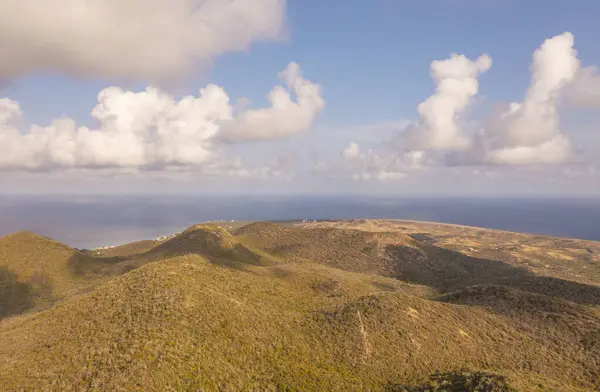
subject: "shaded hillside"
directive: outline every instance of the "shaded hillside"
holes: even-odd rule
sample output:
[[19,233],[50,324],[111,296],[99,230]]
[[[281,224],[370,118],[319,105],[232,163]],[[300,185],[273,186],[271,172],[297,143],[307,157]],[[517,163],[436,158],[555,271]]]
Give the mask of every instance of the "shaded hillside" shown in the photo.
[[346,371],[328,371],[319,357],[319,347],[312,347],[310,337],[319,328],[311,320],[310,311],[331,299],[326,292],[306,291],[306,285],[327,278],[337,281],[344,287],[352,286],[345,295],[376,290],[371,279],[341,272],[327,276],[327,268],[318,267],[313,275],[308,268],[301,277],[289,265],[278,267],[251,267],[249,271],[227,268],[210,263],[195,254],[149,264],[115,279],[89,293],[74,297],[52,310],[0,322],[0,371],[4,390],[15,390],[26,385],[30,388],[70,390],[85,388],[96,390],[198,390],[205,387],[211,390],[262,390],[287,385],[298,390],[321,390],[344,385],[356,385],[356,380],[344,381]]
[[386,392],[448,392],[461,391],[484,392],[511,392],[516,390],[508,385],[504,376],[491,374],[483,372],[456,371],[457,372],[440,373],[436,373],[430,376],[430,380],[427,383],[417,387],[411,386],[391,385],[386,388]]
[[276,258],[258,249],[254,249],[244,243],[220,226],[209,224],[193,225],[183,232],[140,255],[138,259],[143,261],[152,260],[157,260],[192,254],[201,256],[214,263],[234,267],[242,267],[247,264],[263,265],[277,262]]
[[57,300],[70,296],[90,287],[101,279],[111,275],[116,271],[116,265],[119,260],[115,258],[94,258],[53,240],[28,232],[22,232],[0,238],[0,290],[7,294],[0,295],[0,316],[20,313],[26,310],[45,307]]
[[[6,245],[13,267],[28,271],[35,257],[62,261],[49,270],[77,288],[82,281],[89,283],[85,292],[74,290],[50,309],[0,319],[0,391],[32,390],[223,391],[438,391],[451,392],[474,391],[507,392],[509,384],[520,391],[593,392],[600,379],[600,313],[593,299],[597,287],[544,276],[498,261],[477,258],[417,241],[404,234],[328,228],[310,229],[261,223],[249,225],[231,233],[215,225],[195,225],[172,238],[137,254],[131,246],[127,256],[99,260],[42,237],[30,235],[32,247],[22,240]],[[10,303],[7,298],[28,299],[32,293],[18,272],[0,270],[0,299],[14,308],[30,306],[25,302]],[[19,260],[17,249],[22,249],[24,258]]]
[[6,267],[2,266],[0,269],[0,319],[9,315],[19,314],[33,308],[37,303],[41,303],[52,300],[52,293],[45,287],[41,285],[37,287],[32,283],[20,281],[17,275]]
[[[462,366],[473,369],[485,369],[506,375],[512,384],[526,390],[550,390],[563,391],[578,385],[581,390],[592,387],[600,377],[600,369],[594,365],[599,359],[595,353],[587,352],[576,357],[571,354],[584,350],[583,342],[562,341],[559,330],[553,330],[555,345],[544,341],[545,335],[540,335],[541,328],[536,321],[528,323],[525,316],[522,323],[515,323],[513,318],[507,317],[475,307],[449,306],[418,298],[388,293],[382,293],[359,298],[329,312],[317,314],[324,330],[321,336],[321,344],[328,346],[338,360],[367,366],[371,375],[390,379],[398,375],[412,384],[420,382],[424,377],[414,378],[432,370],[451,371]],[[397,369],[387,368],[386,363],[401,363],[401,367]],[[514,311],[524,316],[528,309]],[[545,387],[537,389],[535,382]],[[559,380],[570,380],[566,384]],[[597,326],[600,319],[595,319]]]
[[600,378],[599,370],[600,368],[600,309],[585,306],[554,297],[526,292],[502,286],[474,286],[443,296],[439,300],[444,302],[472,306],[482,308],[511,320],[512,324],[531,335],[541,345],[547,349],[564,353],[573,361],[581,363],[587,370],[588,376]]
[[414,241],[408,237],[393,233],[373,233],[357,230],[343,230],[332,228],[323,228],[307,229],[291,226],[282,226],[272,223],[258,222],[245,226],[234,233],[247,242],[267,252],[286,258],[296,258],[312,260],[329,266],[354,272],[369,273],[390,276],[394,276],[394,266],[388,258],[384,257],[384,253],[387,246],[403,246],[415,252],[419,252],[419,248],[414,248]]
[[180,255],[198,254],[213,262],[231,267],[243,267],[246,263],[260,264],[277,262],[275,258],[257,249],[252,249],[242,243],[225,230],[215,225],[206,224],[192,226],[180,234],[164,242],[154,241],[140,241],[102,250],[77,250],[45,237],[29,232],[22,232],[0,238],[0,310],[0,317],[22,313],[26,311],[44,309],[60,300],[90,289],[106,280],[130,271],[150,262],[160,261]]
[[518,268],[522,268],[541,276],[570,280],[589,285],[600,285],[600,242],[525,234],[442,223],[399,220],[355,220],[351,221],[322,222],[301,224],[305,228],[331,228],[361,230],[371,232],[392,232],[410,236],[418,241],[477,258],[502,262]]
[[415,252],[413,248],[391,246],[387,248],[387,255],[395,269],[394,276],[399,279],[436,288],[441,292],[445,293],[475,285],[504,285],[524,291],[552,296],[583,304],[600,305],[600,286],[590,285],[559,278],[539,276],[524,268],[516,267],[501,261],[473,257],[457,252],[427,244],[419,244],[419,251]]
[[308,259],[334,267],[350,271],[377,274],[432,287],[443,293],[454,291],[474,285],[490,284],[505,285],[525,291],[553,296],[584,304],[600,305],[600,287],[552,277],[539,276],[524,268],[515,266],[502,261],[474,257],[417,240],[398,232],[367,231],[328,227],[305,228],[301,227],[286,227],[263,222],[251,224],[235,232],[240,237],[264,250],[285,258],[299,258]]
[[[584,391],[599,375],[561,352],[541,345],[533,335],[515,328],[509,319],[480,309],[436,302],[397,292],[366,295],[367,286],[342,300],[305,290],[292,270],[286,277],[269,267],[250,266],[247,271],[214,265],[194,254],[144,266],[100,286],[92,292],[71,298],[55,309],[0,322],[0,369],[2,390],[16,390],[27,385],[30,389],[45,390],[52,388],[66,391],[84,388],[94,390],[270,390],[382,390],[389,384],[414,383],[427,379],[433,369],[448,371],[465,367],[492,370],[507,376],[509,381],[524,390]],[[540,383],[549,389],[535,388]]]

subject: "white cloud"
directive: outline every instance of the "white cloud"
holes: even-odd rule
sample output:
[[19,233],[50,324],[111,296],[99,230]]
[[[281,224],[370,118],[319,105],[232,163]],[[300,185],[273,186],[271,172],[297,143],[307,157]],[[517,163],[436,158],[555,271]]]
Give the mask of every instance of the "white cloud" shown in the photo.
[[420,120],[407,128],[396,141],[400,150],[421,152],[423,161],[431,163],[441,156],[447,165],[505,165],[514,166],[562,164],[573,160],[573,149],[571,141],[560,129],[559,105],[564,97],[577,106],[592,107],[600,106],[600,96],[596,90],[600,89],[600,76],[596,67],[581,69],[572,33],[566,32],[546,40],[534,53],[531,68],[532,78],[523,102],[510,104],[505,109],[496,112],[470,137],[462,130],[469,121],[460,117],[478,91],[477,76],[491,67],[491,59],[485,54],[474,62],[463,56],[454,55],[449,59],[432,63],[432,74],[438,85],[436,92],[419,106]]
[[571,143],[569,139],[563,135],[558,135],[553,138],[540,144],[533,146],[519,146],[507,148],[502,148],[489,151],[486,158],[489,163],[497,164],[520,165],[547,164],[559,164],[569,160],[571,153]]
[[407,120],[397,120],[395,121],[387,121],[370,124],[363,125],[348,129],[347,131],[352,132],[370,132],[393,131],[403,131],[412,123]]
[[55,120],[47,126],[32,125],[26,133],[21,133],[18,127],[21,113],[17,103],[6,99],[0,105],[0,118],[9,119],[0,123],[0,168],[7,169],[43,170],[56,168],[85,167],[130,167],[184,165],[197,165],[207,161],[211,156],[209,139],[218,132],[219,128],[215,121],[232,116],[229,98],[221,87],[210,85],[201,90],[198,97],[185,97],[178,101],[155,88],[149,88],[145,91],[136,93],[113,87],[102,90],[98,95],[98,105],[92,110],[92,117],[99,122],[99,127],[95,129],[76,125],[75,121],[67,117]]
[[469,147],[469,140],[461,131],[458,118],[467,108],[478,91],[478,76],[491,68],[492,60],[486,53],[473,61],[462,55],[453,54],[449,59],[433,61],[431,65],[431,75],[437,85],[435,93],[417,107],[420,117],[419,122],[408,127],[402,135],[401,140],[407,149],[422,150],[426,149],[437,150],[463,150]]
[[272,104],[271,108],[248,110],[241,110],[234,120],[222,122],[222,130],[219,136],[221,140],[229,142],[274,139],[289,136],[306,130],[310,127],[317,116],[323,109],[325,105],[320,86],[302,77],[300,67],[295,63],[290,63],[284,71],[279,74],[280,79],[286,83],[288,89],[295,93],[297,99],[295,103],[290,93],[282,86],[275,86],[268,96],[268,100]]
[[574,46],[574,36],[567,32],[546,40],[535,52],[531,68],[532,79],[523,103],[512,103],[507,111],[491,118],[480,136],[482,140],[479,145],[485,149],[484,160],[489,163],[510,165],[555,164],[567,162],[572,153],[571,141],[560,131],[558,105],[560,96],[566,86],[573,81],[579,69],[579,61]]
[[[332,169],[337,172],[339,177],[344,177],[356,180],[376,180],[382,182],[387,182],[402,179],[408,176],[408,173],[422,168],[425,161],[425,155],[423,151],[414,151],[408,152],[402,155],[394,154],[376,154],[371,148],[363,152],[360,147],[356,142],[351,142],[347,147],[342,150],[341,154],[346,164],[341,168]],[[321,167],[316,171],[333,170],[329,167]]]
[[347,147],[342,151],[342,155],[345,159],[349,160],[357,158],[360,156],[360,148],[358,144],[354,142],[351,142],[348,147]]
[[407,177],[407,174],[403,172],[392,171],[388,171],[384,169],[380,169],[380,170],[372,174],[367,173],[366,180],[373,179],[377,179],[378,181],[385,182],[403,179]]
[[600,72],[597,67],[594,66],[581,69],[571,84],[567,87],[566,98],[569,103],[577,107],[590,108],[600,108]]
[[[151,86],[142,92],[132,92],[113,87],[102,90],[98,95],[98,104],[91,113],[99,126],[93,129],[77,125],[74,120],[67,117],[55,120],[48,126],[33,125],[25,132],[21,132],[22,114],[18,103],[5,98],[0,100],[0,170],[49,170],[59,168],[79,168],[132,167],[144,169],[161,169],[171,166],[196,166],[205,165],[214,159],[215,144],[219,138],[222,122],[245,123],[247,116],[235,119],[228,95],[221,87],[211,84],[200,90],[199,96],[188,96],[178,100]],[[267,129],[278,129],[286,111],[278,112],[280,107],[275,105],[278,115],[262,117],[261,124]],[[315,90],[310,86],[304,90],[305,82],[293,79],[301,93]],[[273,132],[268,135],[273,138],[288,136],[286,132]],[[299,74],[299,67],[293,64],[287,69]],[[270,112],[272,108],[245,112]]]
[[52,70],[88,77],[129,78],[157,83],[168,82],[189,74],[198,65],[203,65],[222,53],[247,49],[253,42],[280,38],[283,32],[286,0],[104,0],[100,1],[66,0],[49,3],[45,0],[2,0],[0,4],[0,52],[4,54],[0,66],[0,80],[38,71]]
[[260,180],[277,179],[290,181],[293,177],[293,174],[272,166],[266,165],[255,167],[248,166],[240,157],[237,157],[232,160],[224,160],[212,162],[202,168],[202,173],[208,175],[218,177],[227,176],[240,179],[253,179]]
[[420,151],[414,150],[408,152],[404,154],[404,159],[408,166],[412,168],[417,168],[422,167],[425,162],[426,162],[427,158],[425,151]]

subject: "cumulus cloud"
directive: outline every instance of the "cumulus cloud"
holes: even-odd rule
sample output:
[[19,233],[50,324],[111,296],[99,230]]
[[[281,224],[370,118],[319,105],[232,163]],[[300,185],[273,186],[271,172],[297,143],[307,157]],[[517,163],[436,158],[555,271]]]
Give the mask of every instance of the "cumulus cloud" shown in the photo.
[[157,89],[151,88],[137,93],[113,87],[102,90],[98,95],[98,104],[92,111],[92,116],[100,125],[94,129],[77,125],[73,119],[66,117],[55,120],[48,126],[33,125],[26,133],[20,133],[21,110],[16,102],[6,99],[0,103],[0,168],[32,170],[77,167],[143,167],[177,165],[195,165],[203,163],[210,158],[209,139],[218,132],[219,128],[215,121],[232,116],[229,98],[221,87],[210,85],[201,90],[198,97],[185,97],[178,101]]
[[342,150],[342,155],[344,159],[351,160],[357,158],[360,156],[360,148],[358,144],[354,142],[351,142],[347,147]]
[[351,142],[348,146],[341,151],[342,157],[346,163],[345,167],[338,169],[339,176],[349,178],[356,180],[374,180],[382,182],[387,182],[406,178],[409,172],[423,168],[426,157],[423,151],[410,151],[403,154],[387,153],[379,154],[370,149],[363,151],[356,142]]
[[477,76],[490,68],[492,61],[486,54],[473,61],[461,55],[453,55],[450,59],[432,62],[431,73],[438,86],[436,92],[418,107],[421,120],[409,126],[395,141],[400,151],[418,152],[421,161],[431,163],[442,162],[448,165],[501,165],[514,166],[562,164],[573,160],[573,148],[571,140],[560,128],[560,106],[565,100],[578,107],[600,107],[600,74],[596,67],[581,68],[572,33],[566,32],[545,40],[534,52],[531,67],[531,81],[522,102],[514,102],[492,113],[486,121],[477,124],[477,132],[464,132],[464,128],[471,128],[476,124],[460,117],[478,91]]
[[585,108],[600,108],[600,72],[598,68],[594,66],[581,69],[571,84],[567,87],[566,96],[567,101],[573,106]]
[[463,150],[469,148],[469,139],[461,131],[458,118],[467,108],[479,90],[478,76],[491,68],[492,60],[486,53],[473,61],[463,55],[453,54],[449,59],[433,61],[431,65],[431,75],[437,86],[435,93],[417,107],[421,119],[415,124],[408,127],[406,131],[402,134],[401,139],[407,149],[420,150]]
[[266,180],[271,179],[290,180],[293,178],[293,174],[280,169],[280,168],[269,165],[265,165],[253,167],[246,164],[239,156],[231,160],[225,160],[210,162],[209,164],[202,168],[202,173],[208,175],[217,177],[228,176],[234,178],[243,179]]
[[571,141],[560,131],[560,120],[558,110],[559,99],[566,86],[573,82],[579,70],[579,62],[574,45],[574,36],[567,32],[546,40],[534,53],[531,67],[532,79],[523,103],[512,103],[506,111],[492,118],[479,136],[483,139],[479,145],[485,149],[484,159],[487,163],[512,165],[555,164],[566,162],[572,154]]
[[[268,109],[250,110],[235,119],[229,97],[221,87],[211,84],[199,91],[198,96],[187,96],[177,100],[156,88],[150,87],[141,92],[132,92],[113,87],[102,90],[98,95],[98,103],[91,113],[98,126],[93,128],[77,125],[73,119],[66,117],[57,119],[47,126],[33,125],[22,132],[22,113],[18,103],[6,98],[0,100],[0,170],[49,170],[57,168],[82,168],[131,167],[145,169],[160,169],[171,166],[198,166],[212,161],[223,123],[248,124],[247,113],[270,113],[274,111],[278,115],[262,117],[260,124],[267,129],[274,130],[267,135],[274,138],[286,136],[290,132],[276,132],[289,106],[278,106]],[[315,91],[314,85],[307,86],[305,81],[296,77],[293,82],[302,95],[307,91]],[[299,75],[300,71],[296,64],[292,64],[283,75]],[[303,130],[296,124],[295,132]]]
[[[283,86],[277,86],[268,94],[268,99],[272,106],[268,108],[250,110],[244,109],[239,112],[235,119],[222,122],[222,129],[219,135],[221,140],[229,142],[272,139],[289,136],[304,131],[310,127],[317,116],[326,105],[321,93],[321,86],[303,78],[300,67],[295,63],[290,63],[284,71],[279,74],[280,79],[285,82],[287,89]],[[292,91],[296,97],[296,102],[292,97]]]
[[571,143],[569,139],[563,135],[557,135],[551,139],[535,146],[519,146],[503,148],[489,151],[486,158],[489,163],[497,164],[520,165],[549,164],[558,164],[566,162],[571,157]]
[[[463,85],[447,78],[447,91],[465,93],[459,98],[445,103],[450,94],[444,95],[440,86],[433,96],[419,106],[421,121],[406,132],[401,139],[404,149],[417,147],[429,154],[433,149],[443,153],[443,162],[449,165],[504,165],[513,166],[561,164],[572,160],[573,148],[570,139],[560,129],[559,105],[565,97],[583,106],[592,106],[596,104],[595,88],[599,78],[595,68],[581,69],[572,33],[566,32],[544,41],[534,53],[531,68],[531,82],[526,92],[523,102],[513,102],[502,109],[494,111],[473,135],[468,138],[461,131],[455,119],[466,107],[477,91],[476,75],[488,69],[491,62],[483,56],[474,63],[463,57],[454,56],[439,67],[444,70],[455,70],[444,75],[466,75]],[[462,74],[456,70],[469,71]]]
[[167,82],[190,73],[198,65],[204,64],[222,53],[247,49],[253,42],[280,38],[283,32],[285,17],[285,0],[104,0],[100,1],[78,0],[65,0],[49,3],[45,0],[3,0],[0,4],[0,51],[4,55],[0,67],[0,80],[38,71],[59,71],[86,77],[129,78],[157,83]]

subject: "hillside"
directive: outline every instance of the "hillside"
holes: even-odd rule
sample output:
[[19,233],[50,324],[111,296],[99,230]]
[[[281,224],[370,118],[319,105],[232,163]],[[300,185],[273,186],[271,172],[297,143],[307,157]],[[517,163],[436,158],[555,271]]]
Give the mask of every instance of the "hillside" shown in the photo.
[[180,255],[195,253],[206,256],[209,260],[226,264],[250,262],[250,257],[255,263],[267,262],[271,256],[263,254],[258,250],[251,251],[223,229],[214,225],[196,225],[165,241],[139,241],[110,248],[95,250],[77,250],[48,238],[29,232],[21,232],[0,238],[0,295],[0,317],[21,313],[28,310],[40,310],[71,296],[86,291],[109,279],[127,272],[147,263]]
[[586,284],[600,285],[600,242],[517,233],[441,223],[394,220],[355,220],[353,221],[319,222],[299,225],[305,228],[330,228],[359,230],[369,232],[392,232],[409,236],[420,242],[473,257],[497,261],[531,271],[537,275],[565,279]]
[[183,255],[196,254],[201,256],[212,262],[229,266],[243,266],[247,264],[252,264],[259,265],[276,263],[276,258],[257,249],[253,249],[249,246],[231,234],[225,229],[217,225],[211,224],[203,224],[189,227],[183,232],[140,255],[140,260],[158,260],[170,258]]
[[55,302],[92,287],[93,285],[117,272],[118,258],[93,258],[65,245],[30,232],[21,232],[0,238],[0,290],[2,301],[0,301],[0,317],[12,314],[16,314],[29,309],[40,309],[46,307]]
[[131,257],[143,253],[152,249],[162,242],[161,241],[153,240],[143,240],[141,241],[137,241],[121,245],[98,249],[90,250],[83,250],[83,252],[89,255],[97,257]]
[[[287,259],[309,259],[333,267],[355,272],[376,274],[431,287],[442,293],[446,293],[475,285],[488,284],[500,284],[531,292],[550,295],[585,304],[600,305],[600,285],[583,283],[559,278],[562,274],[547,273],[543,277],[522,264],[508,262],[504,258],[489,259],[470,255],[450,248],[432,244],[432,240],[420,241],[414,238],[434,238],[429,234],[401,231],[386,225],[379,226],[376,222],[368,221],[370,231],[366,230],[363,223],[353,224],[344,222],[342,227],[337,223],[319,223],[288,227],[270,223],[254,223],[240,229],[236,233],[239,237],[265,251]],[[593,261],[590,273],[600,268],[600,259]],[[557,247],[553,251],[560,255],[561,248]],[[460,237],[456,233],[453,241],[459,241]]]
[[394,266],[387,257],[383,257],[387,247],[394,246],[400,247],[404,245],[406,252],[417,257],[420,251],[414,240],[407,236],[395,233],[382,232],[376,233],[350,229],[342,230],[331,228],[316,228],[308,230],[297,226],[292,227],[263,222],[256,222],[236,230],[235,234],[247,242],[269,253],[288,259],[303,259],[312,260],[332,267],[354,272],[370,273],[388,276],[394,276]]
[[[474,257],[411,237],[410,233],[352,227],[315,227],[254,223],[230,232],[215,225],[196,225],[149,249],[117,255],[109,269],[99,269],[109,261],[87,255],[80,262],[97,277],[86,291],[63,292],[64,298],[45,311],[27,310],[0,319],[0,390],[25,390],[278,391],[332,390],[349,391],[592,391],[600,389],[600,311],[595,296],[600,287],[533,272],[501,261]],[[57,265],[48,274],[77,281],[60,266],[79,252],[42,237],[21,234],[0,239],[15,276],[26,276],[35,257],[51,254]],[[0,297],[3,302],[16,296],[11,292]]]

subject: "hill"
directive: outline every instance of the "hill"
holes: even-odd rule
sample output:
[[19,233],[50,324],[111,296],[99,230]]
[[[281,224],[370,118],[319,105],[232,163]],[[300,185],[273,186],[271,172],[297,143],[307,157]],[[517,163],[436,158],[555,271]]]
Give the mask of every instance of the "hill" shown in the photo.
[[190,254],[196,254],[201,256],[212,262],[219,264],[224,264],[230,266],[243,266],[246,264],[254,264],[258,265],[276,263],[276,258],[257,249],[253,249],[249,246],[232,235],[225,229],[217,225],[211,224],[192,225],[183,232],[163,243],[140,255],[140,260],[157,260]]
[[165,241],[139,241],[110,248],[97,250],[77,250],[48,238],[29,232],[20,232],[0,238],[0,314],[0,318],[10,315],[32,310],[40,310],[71,296],[86,291],[107,280],[132,270],[147,263],[180,255],[195,253],[205,256],[212,261],[226,264],[245,263],[252,259],[256,263],[269,262],[271,256],[264,254],[259,250],[252,250],[240,243],[225,230],[215,225],[205,224],[192,226],[183,232]]
[[392,232],[409,236],[420,242],[480,259],[498,261],[516,267],[525,269],[541,276],[565,279],[585,284],[600,285],[600,242],[565,238],[559,238],[510,232],[442,223],[408,221],[402,220],[354,220],[350,221],[320,222],[302,224],[298,227],[311,228],[330,228],[360,230],[368,232]]
[[[421,241],[413,238],[433,238],[428,234],[420,234],[400,232],[389,226],[382,226],[388,231],[377,229],[365,230],[361,223],[339,227],[337,222],[330,222],[289,227],[270,223],[258,222],[246,226],[235,232],[239,237],[265,251],[287,259],[309,259],[333,267],[349,271],[382,275],[404,281],[429,286],[442,293],[450,292],[475,285],[488,284],[497,284],[510,286],[525,291],[556,296],[580,303],[596,305],[600,305],[600,286],[580,283],[575,281],[558,278],[561,274],[541,276],[522,265],[508,262],[504,259],[490,259],[472,256],[466,253],[435,245],[428,241]],[[558,253],[561,248],[555,248]],[[600,258],[596,264],[600,265]]]
[[394,264],[383,255],[388,246],[405,246],[407,257],[418,257],[420,250],[412,238],[396,233],[380,232],[376,233],[350,229],[344,230],[333,228],[316,228],[308,230],[302,227],[277,225],[273,223],[257,222],[238,229],[235,234],[245,241],[269,253],[288,259],[303,259],[312,260],[332,267],[354,272],[369,273],[390,276],[394,276]]
[[29,309],[40,309],[46,307],[55,302],[90,288],[99,281],[115,273],[118,261],[116,258],[93,258],[68,246],[30,232],[21,232],[0,238],[0,290],[2,301],[0,301],[0,318],[7,315],[20,313]]
[[151,240],[143,240],[141,241],[137,241],[121,245],[91,250],[83,250],[83,252],[89,255],[97,257],[131,257],[148,251],[160,244],[163,241]]
[[[0,390],[25,390],[288,391],[323,390],[358,391],[593,391],[600,387],[600,310],[591,297],[599,287],[550,276],[541,276],[500,261],[474,257],[415,239],[406,233],[335,227],[309,227],[256,223],[229,232],[215,225],[196,225],[153,247],[124,255],[84,292],[75,291],[47,310],[22,313],[0,319]],[[30,261],[14,258],[11,269],[30,265]],[[57,248],[69,254],[69,248],[58,243]],[[103,263],[91,257],[83,263]],[[17,241],[26,249],[28,241]],[[34,236],[31,243],[43,241]],[[27,256],[34,250],[23,249]]]

